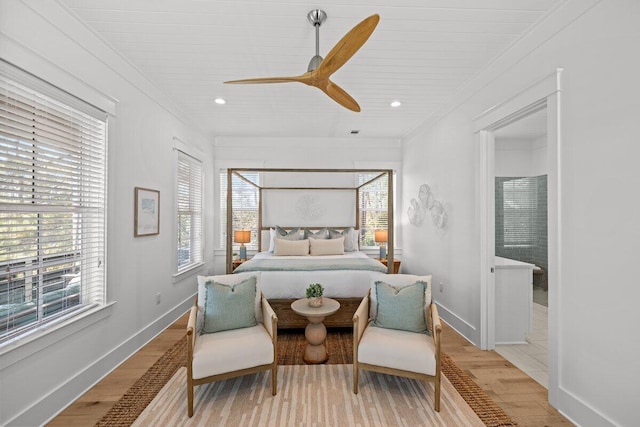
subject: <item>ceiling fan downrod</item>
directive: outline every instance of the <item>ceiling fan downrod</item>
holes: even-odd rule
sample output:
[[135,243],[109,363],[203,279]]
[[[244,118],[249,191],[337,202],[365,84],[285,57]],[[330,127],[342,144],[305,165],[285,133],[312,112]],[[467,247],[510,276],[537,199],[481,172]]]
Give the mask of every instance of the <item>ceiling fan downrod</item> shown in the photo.
[[309,12],[307,16],[310,23],[315,27],[316,35],[316,54],[311,60],[308,66],[308,72],[316,70],[324,59],[319,55],[319,30],[321,25],[325,22],[327,17],[326,13],[322,10],[318,9],[314,9]]

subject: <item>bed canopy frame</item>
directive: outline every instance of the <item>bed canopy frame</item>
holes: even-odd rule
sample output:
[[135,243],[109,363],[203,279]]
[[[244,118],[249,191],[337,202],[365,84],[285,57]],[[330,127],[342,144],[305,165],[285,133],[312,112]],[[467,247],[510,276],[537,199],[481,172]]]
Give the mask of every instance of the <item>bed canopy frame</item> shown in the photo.
[[[389,169],[296,169],[262,168],[228,168],[227,173],[227,201],[226,270],[227,274],[232,273],[233,215],[233,176],[258,189],[258,247],[262,248],[262,231],[271,228],[263,225],[263,201],[265,192],[276,190],[307,191],[327,190],[334,191],[353,191],[355,210],[355,229],[360,229],[360,202],[361,190],[377,180],[387,177],[387,216],[387,258],[394,260],[394,225],[393,182],[393,170]],[[244,176],[250,173],[271,174],[303,174],[307,173],[322,174],[354,174],[368,174],[376,176],[359,185],[326,187],[320,186],[311,186],[307,187],[293,185],[275,186],[261,185]],[[326,224],[322,227],[343,228],[353,226],[341,224]],[[387,263],[388,273],[393,274],[394,262]]]

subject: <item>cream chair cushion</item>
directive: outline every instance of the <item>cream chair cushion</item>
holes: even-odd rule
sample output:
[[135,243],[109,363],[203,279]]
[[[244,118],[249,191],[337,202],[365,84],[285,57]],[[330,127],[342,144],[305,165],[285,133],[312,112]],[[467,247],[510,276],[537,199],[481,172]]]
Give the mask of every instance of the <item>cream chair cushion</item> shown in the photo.
[[424,333],[418,333],[381,328],[369,325],[365,330],[358,346],[358,362],[431,375],[436,375],[435,347],[432,338]]
[[193,369],[193,378],[197,379],[272,363],[274,355],[273,342],[271,337],[262,324],[251,327],[201,335],[197,337],[194,348],[192,365]]

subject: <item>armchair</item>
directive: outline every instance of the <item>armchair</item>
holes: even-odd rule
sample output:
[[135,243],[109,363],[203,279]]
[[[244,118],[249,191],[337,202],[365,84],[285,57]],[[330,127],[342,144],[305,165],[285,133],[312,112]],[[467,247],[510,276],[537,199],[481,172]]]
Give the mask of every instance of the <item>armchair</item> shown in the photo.
[[[271,369],[272,396],[277,394],[277,318],[273,310],[259,289],[259,273],[204,277],[198,276],[198,295],[190,312],[187,328],[187,382],[188,416],[192,418],[194,411],[194,388],[198,385],[250,374]],[[229,287],[232,293],[249,277],[256,277],[255,297],[249,302],[255,314],[255,326],[241,327],[206,333],[207,319],[204,319],[206,310],[210,310],[209,305],[211,297],[206,288],[212,283]],[[232,311],[241,311],[239,307],[233,305]],[[230,305],[226,300],[223,304]]]
[[[389,275],[373,283],[371,288],[360,304],[353,317],[354,328],[353,339],[353,392],[357,395],[359,370],[365,370],[433,382],[435,391],[434,398],[434,411],[440,411],[440,385],[441,381],[440,354],[441,325],[436,305],[431,301],[431,276],[402,275]],[[414,310],[413,319],[408,319],[412,314],[410,309],[398,310],[399,306],[386,307],[386,314],[396,317],[396,323],[389,327],[383,324],[377,325],[378,309],[382,314],[388,301],[402,295],[404,290],[410,291],[408,287],[420,281],[424,283],[420,289],[424,294],[424,298],[413,304]],[[405,325],[411,325],[423,315],[424,325],[429,333],[404,330]],[[391,291],[385,299],[376,294],[376,288],[382,282],[391,286]],[[417,301],[414,293],[411,301]],[[416,315],[415,310],[420,311]]]

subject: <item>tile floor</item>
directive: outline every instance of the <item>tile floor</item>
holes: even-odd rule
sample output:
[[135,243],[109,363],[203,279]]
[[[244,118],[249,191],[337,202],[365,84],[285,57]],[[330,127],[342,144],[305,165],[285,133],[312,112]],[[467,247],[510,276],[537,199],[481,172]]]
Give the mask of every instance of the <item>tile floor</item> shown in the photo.
[[503,357],[508,360],[544,387],[548,389],[548,330],[547,326],[548,322],[548,308],[537,303],[533,303],[533,329],[531,333],[527,335],[527,344],[496,345],[495,351]]

